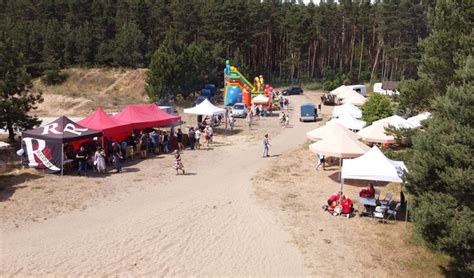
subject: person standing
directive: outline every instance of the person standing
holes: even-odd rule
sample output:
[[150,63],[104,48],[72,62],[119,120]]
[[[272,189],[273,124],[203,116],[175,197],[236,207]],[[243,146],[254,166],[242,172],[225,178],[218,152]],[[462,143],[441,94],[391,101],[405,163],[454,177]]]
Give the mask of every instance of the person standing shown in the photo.
[[269,154],[269,148],[270,144],[269,142],[269,138],[268,134],[265,134],[263,141],[263,152],[262,157],[267,157],[271,156]]
[[206,131],[209,136],[209,143],[212,144],[213,142],[213,129],[211,125],[208,126]]
[[164,131],[163,134],[162,144],[163,146],[163,151],[164,153],[168,153],[169,151],[168,146],[169,142],[168,139],[168,135],[166,131]]
[[181,160],[180,154],[178,150],[176,150],[174,151],[175,159],[174,167],[176,171],[176,175],[180,174],[179,173],[179,170],[181,170],[183,175],[185,174],[184,166]]
[[251,111],[250,110],[247,114],[246,120],[248,124],[250,132],[252,130],[252,126],[253,116]]
[[233,130],[235,125],[235,119],[233,115],[234,114],[230,114],[229,119],[230,129]]
[[112,152],[113,162],[115,166],[116,170],[116,173],[120,173],[121,171],[121,162],[122,156],[121,149],[118,143],[114,141],[112,145]]
[[88,156],[84,146],[81,146],[77,154],[76,153],[76,158],[78,162],[78,167],[77,174],[81,176],[81,172],[84,172],[84,175],[87,176],[87,160]]
[[195,142],[195,132],[193,127],[190,127],[188,132],[189,146],[191,150],[194,150]]
[[104,149],[101,147],[99,147],[95,153],[94,158],[94,164],[96,167],[99,174],[105,174],[106,172],[106,157]]
[[140,151],[142,159],[147,157],[148,141],[148,137],[145,131],[143,131],[140,140],[141,145],[140,147]]
[[176,134],[177,143],[178,147],[178,152],[180,152],[184,151],[183,138],[183,133],[181,129],[182,128],[178,128],[178,130]]
[[200,127],[197,127],[195,133],[195,147],[196,149],[200,149],[200,142],[201,132],[199,128]]
[[288,127],[289,125],[289,113],[286,113],[285,116],[285,127]]

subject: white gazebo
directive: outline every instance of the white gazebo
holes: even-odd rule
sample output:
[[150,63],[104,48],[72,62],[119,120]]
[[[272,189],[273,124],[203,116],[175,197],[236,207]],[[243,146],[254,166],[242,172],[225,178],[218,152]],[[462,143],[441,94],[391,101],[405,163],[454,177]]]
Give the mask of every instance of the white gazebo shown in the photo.
[[351,87],[343,85],[342,85],[337,88],[331,91],[330,90],[330,94],[335,95],[339,97],[340,94],[350,92],[355,92]]
[[431,117],[431,113],[429,112],[424,112],[409,118],[408,117],[407,121],[416,128],[418,128],[422,127],[422,126],[421,122],[430,118]]
[[216,107],[208,100],[206,99],[194,107],[190,108],[184,109],[184,114],[204,115],[210,116],[215,115],[226,114],[226,109]]
[[334,122],[339,124],[345,127],[346,128],[353,130],[360,130],[364,128],[366,124],[366,122],[355,118],[348,114],[345,114],[338,117],[339,118],[334,118],[328,122],[330,123]]
[[392,115],[394,116],[387,117],[376,121],[373,123],[384,122],[388,123],[388,125],[392,126],[398,129],[399,128],[415,128],[415,126],[413,125],[407,120],[397,115]]
[[357,108],[354,104],[348,103],[342,104],[344,105],[334,107],[333,112],[333,117],[338,117],[346,114],[350,115],[355,118],[360,118],[362,117],[362,113],[361,109]]
[[408,171],[403,161],[397,161],[388,159],[380,150],[376,145],[368,151],[360,157],[353,159],[343,159],[342,172],[341,177],[344,179],[371,180],[376,181],[395,182],[399,183],[403,182],[401,177],[404,171]]
[[361,105],[365,103],[367,99],[365,97],[358,93],[356,93],[348,97],[343,99],[342,102],[343,104],[348,103],[350,103],[356,105]]

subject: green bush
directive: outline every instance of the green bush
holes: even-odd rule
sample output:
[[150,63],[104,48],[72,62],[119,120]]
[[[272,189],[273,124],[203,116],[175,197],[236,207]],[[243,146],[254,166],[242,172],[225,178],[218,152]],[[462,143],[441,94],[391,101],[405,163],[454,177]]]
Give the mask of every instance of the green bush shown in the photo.
[[367,126],[378,120],[393,115],[393,108],[390,101],[387,97],[380,94],[372,94],[365,103],[361,106],[362,112],[362,116],[363,120],[367,122]]
[[44,70],[44,75],[42,79],[43,83],[50,86],[51,85],[57,85],[62,83],[63,82],[67,79],[67,75],[66,74],[62,74],[59,69],[50,69],[45,71]]
[[328,80],[323,83],[322,87],[324,91],[331,91],[333,90],[338,87],[336,86],[335,86],[333,81],[329,80]]

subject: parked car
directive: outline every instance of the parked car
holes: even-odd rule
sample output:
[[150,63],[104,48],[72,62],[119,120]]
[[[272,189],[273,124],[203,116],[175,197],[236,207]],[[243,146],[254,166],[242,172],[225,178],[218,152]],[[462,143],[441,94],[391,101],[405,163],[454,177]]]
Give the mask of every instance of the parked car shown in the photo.
[[235,103],[232,107],[232,113],[234,117],[236,117],[245,118],[247,114],[247,109],[245,105],[246,104],[240,103]]
[[317,119],[317,109],[316,109],[314,104],[310,103],[305,103],[300,106],[300,121],[304,122],[305,121],[316,121]]
[[303,94],[303,89],[299,86],[292,86],[282,91],[282,94],[285,95],[296,95]]

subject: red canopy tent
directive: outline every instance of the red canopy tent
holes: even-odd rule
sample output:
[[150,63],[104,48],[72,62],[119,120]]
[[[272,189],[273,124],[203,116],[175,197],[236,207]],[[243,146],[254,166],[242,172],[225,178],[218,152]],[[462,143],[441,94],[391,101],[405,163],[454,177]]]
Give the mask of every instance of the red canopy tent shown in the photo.
[[91,129],[98,130],[102,131],[104,136],[108,138],[112,137],[117,140],[123,139],[132,132],[132,126],[131,124],[115,118],[106,114],[102,108],[99,108],[92,114],[78,122],[78,124]]
[[159,126],[169,126],[174,125],[180,122],[182,116],[171,115],[158,108],[155,104],[145,104],[141,105],[130,105],[126,107],[123,111],[112,117],[123,122],[131,124],[133,129],[141,129]]

